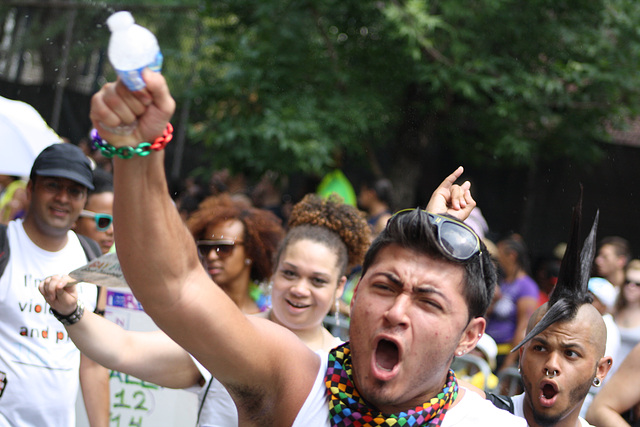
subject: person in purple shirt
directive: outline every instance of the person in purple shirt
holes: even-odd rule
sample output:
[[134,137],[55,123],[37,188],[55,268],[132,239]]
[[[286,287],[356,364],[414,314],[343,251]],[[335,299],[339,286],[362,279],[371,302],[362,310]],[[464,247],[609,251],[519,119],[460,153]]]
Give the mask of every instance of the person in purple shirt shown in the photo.
[[497,361],[499,370],[516,364],[518,355],[516,352],[510,353],[511,349],[524,338],[528,320],[538,306],[539,290],[537,284],[527,273],[528,269],[528,257],[526,245],[520,236],[513,235],[498,242],[498,261],[503,273],[503,277],[499,284],[499,291],[489,315],[486,331],[498,344],[498,356]]

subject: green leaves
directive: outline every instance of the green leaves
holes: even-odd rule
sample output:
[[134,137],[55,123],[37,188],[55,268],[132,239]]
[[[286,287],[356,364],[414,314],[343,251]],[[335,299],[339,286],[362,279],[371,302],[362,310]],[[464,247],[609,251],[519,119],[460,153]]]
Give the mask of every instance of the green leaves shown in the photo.
[[[190,103],[188,143],[195,147],[204,170],[225,167],[255,175],[273,168],[284,174],[299,172],[321,175],[339,165],[345,154],[361,164],[377,157],[392,168],[397,156],[406,156],[418,169],[429,145],[441,145],[461,161],[486,165],[503,162],[523,165],[570,156],[585,162],[597,157],[599,143],[606,138],[605,123],[623,123],[640,112],[639,82],[640,56],[640,2],[632,0],[527,0],[384,0],[373,2],[350,0],[279,1],[269,0],[218,0],[179,2],[167,0],[159,2],[130,3],[136,19],[156,32],[165,55],[164,73],[180,106]],[[109,3],[80,9],[74,33],[83,35],[72,44],[72,70],[82,69],[97,48],[105,49],[109,32],[102,24],[110,12]],[[39,27],[54,46],[42,55],[55,70],[61,49],[55,47],[65,28],[65,13],[58,13]],[[30,34],[28,47],[47,44]],[[184,165],[186,171],[200,165]]]

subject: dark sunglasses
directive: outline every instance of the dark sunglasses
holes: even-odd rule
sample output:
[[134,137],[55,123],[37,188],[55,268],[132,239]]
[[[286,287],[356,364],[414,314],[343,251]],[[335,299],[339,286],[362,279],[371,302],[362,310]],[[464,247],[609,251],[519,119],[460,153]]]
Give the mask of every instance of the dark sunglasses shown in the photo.
[[208,257],[211,251],[215,249],[217,256],[221,259],[225,259],[229,257],[233,252],[236,245],[241,245],[244,243],[240,241],[224,240],[197,240],[196,243],[199,254],[204,258]]
[[[429,222],[436,227],[436,236],[441,247],[446,253],[454,259],[461,261],[466,261],[476,254],[480,252],[480,240],[474,231],[464,223],[442,215],[430,213],[425,211],[428,215]],[[394,214],[394,216],[415,210],[413,209],[405,209]]]
[[112,224],[113,220],[113,216],[108,214],[98,213],[93,212],[88,210],[82,210],[79,217],[93,218],[95,222],[98,231],[106,231]]

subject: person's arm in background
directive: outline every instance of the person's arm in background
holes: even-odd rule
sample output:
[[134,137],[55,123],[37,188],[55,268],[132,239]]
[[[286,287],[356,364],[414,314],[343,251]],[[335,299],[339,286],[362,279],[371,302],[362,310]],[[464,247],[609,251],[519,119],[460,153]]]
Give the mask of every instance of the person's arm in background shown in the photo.
[[[90,369],[100,368],[106,371],[107,383],[109,374],[108,369],[128,374],[147,382],[170,388],[185,388],[198,384],[202,378],[200,372],[188,353],[161,331],[140,332],[126,330],[112,322],[92,312],[85,311],[81,319],[72,325],[65,326],[69,336],[87,359]],[[63,314],[72,313],[77,307],[77,294],[75,285],[65,286],[73,279],[69,277],[51,276],[41,283],[40,291],[53,309]],[[83,382],[83,395],[86,388]],[[88,390],[92,383],[87,383]]]
[[[91,359],[83,354],[81,349],[80,369],[79,371],[80,383],[84,404],[88,420],[91,427],[108,427],[110,423],[110,373],[109,369]],[[102,287],[98,287],[98,298],[96,311],[103,314],[106,306],[106,288]],[[75,305],[68,311],[70,314],[75,309]],[[64,308],[62,308],[63,312],[67,312]],[[98,316],[97,314],[92,313],[90,314]]]
[[82,354],[81,354],[79,375],[83,399],[88,419],[91,427],[109,427],[110,403],[109,370]]
[[588,409],[586,416],[586,420],[591,424],[600,427],[629,427],[629,425],[623,418],[621,414],[635,407],[640,404],[640,345],[636,345],[624,360],[613,376],[605,383],[600,391],[595,395],[594,399]]
[[[529,319],[538,306],[538,299],[528,296],[521,296],[516,303],[516,326],[512,341],[512,348],[516,346],[524,339],[527,326]],[[517,365],[518,357],[519,357],[518,352],[510,352],[505,358],[499,370],[509,367]]]

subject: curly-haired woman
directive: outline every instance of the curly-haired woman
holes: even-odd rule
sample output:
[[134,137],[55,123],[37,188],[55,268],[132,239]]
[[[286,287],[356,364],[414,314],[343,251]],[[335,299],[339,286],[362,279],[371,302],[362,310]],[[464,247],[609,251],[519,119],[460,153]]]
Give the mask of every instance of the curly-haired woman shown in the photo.
[[284,233],[277,217],[269,211],[250,207],[225,195],[206,198],[187,221],[187,226],[196,240],[198,251],[208,272],[216,284],[221,287],[244,313],[252,314],[267,310],[270,304],[267,296],[263,294],[260,284],[268,279],[273,269],[273,257]]
[[360,264],[370,242],[370,230],[362,212],[332,196],[328,199],[309,194],[294,206],[289,220],[288,231],[278,252],[275,271],[272,277],[272,308],[268,315],[269,319],[291,330],[312,349],[328,351],[341,343],[340,339],[331,335],[323,325],[324,318],[341,296],[347,279],[346,275],[350,268]]

